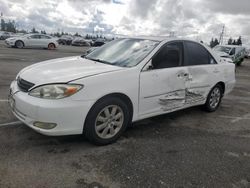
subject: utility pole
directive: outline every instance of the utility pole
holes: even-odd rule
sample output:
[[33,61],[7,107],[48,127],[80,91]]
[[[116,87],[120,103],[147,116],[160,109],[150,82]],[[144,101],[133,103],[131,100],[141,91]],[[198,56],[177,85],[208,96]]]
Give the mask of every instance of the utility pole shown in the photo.
[[221,31],[219,42],[221,46],[223,43],[225,30],[225,25],[223,25],[222,32]]
[[[2,11],[0,15],[1,21],[0,30],[2,30],[2,24],[3,14]],[[4,25],[3,27],[5,27]],[[4,31],[4,28],[3,29]]]

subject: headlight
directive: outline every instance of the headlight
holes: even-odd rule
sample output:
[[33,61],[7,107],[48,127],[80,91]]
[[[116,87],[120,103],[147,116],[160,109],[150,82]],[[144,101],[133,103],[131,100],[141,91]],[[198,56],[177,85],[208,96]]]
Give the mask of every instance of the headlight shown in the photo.
[[40,86],[36,88],[35,88],[29,92],[29,96],[30,94],[31,96],[45,99],[59,99],[63,98],[68,97],[76,93],[83,87],[82,85],[72,84],[54,84],[52,85],[46,85]]

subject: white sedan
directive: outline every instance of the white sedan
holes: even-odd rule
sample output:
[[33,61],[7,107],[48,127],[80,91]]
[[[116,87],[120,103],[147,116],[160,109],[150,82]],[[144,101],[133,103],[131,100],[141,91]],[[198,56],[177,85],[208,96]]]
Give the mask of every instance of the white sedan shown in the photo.
[[117,140],[131,122],[175,111],[193,106],[202,105],[207,111],[212,112],[219,107],[222,97],[233,89],[235,82],[235,65],[221,60],[213,51],[199,43],[187,40],[155,38],[143,38],[126,38],[114,40],[95,50],[86,56],[61,58],[42,62],[28,67],[22,70],[11,84],[9,102],[15,116],[33,129],[45,135],[61,135],[84,134],[91,142],[101,145],[108,144]]
[[58,47],[58,44],[57,39],[52,37],[48,35],[40,34],[26,34],[26,35],[9,38],[5,40],[5,43],[9,46],[19,48],[25,48],[23,47],[32,48],[41,48],[54,49]]

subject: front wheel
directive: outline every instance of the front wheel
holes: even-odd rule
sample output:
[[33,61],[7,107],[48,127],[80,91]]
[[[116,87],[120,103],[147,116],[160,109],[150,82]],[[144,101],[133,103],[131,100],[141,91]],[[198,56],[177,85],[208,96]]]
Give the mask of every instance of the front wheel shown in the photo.
[[93,143],[97,145],[106,145],[115,142],[121,135],[125,130],[129,123],[130,116],[129,109],[126,104],[120,98],[114,97],[108,97],[103,99],[102,99],[95,104],[91,109],[86,119],[83,132],[86,137]]
[[15,46],[15,47],[19,48],[23,48],[24,47],[24,43],[21,41],[16,41]]
[[223,95],[222,91],[222,87],[218,84],[215,86],[214,86],[208,95],[207,100],[204,107],[205,107],[205,110],[209,112],[213,112],[217,110],[221,102],[222,97]]

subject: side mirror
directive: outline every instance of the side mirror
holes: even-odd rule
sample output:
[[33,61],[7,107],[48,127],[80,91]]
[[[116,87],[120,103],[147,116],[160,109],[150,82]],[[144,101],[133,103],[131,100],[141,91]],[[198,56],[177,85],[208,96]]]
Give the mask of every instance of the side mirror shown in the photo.
[[152,64],[152,58],[146,65],[143,69],[143,71],[149,71],[154,69],[154,66]]
[[152,64],[148,66],[148,70],[152,70],[154,68]]

